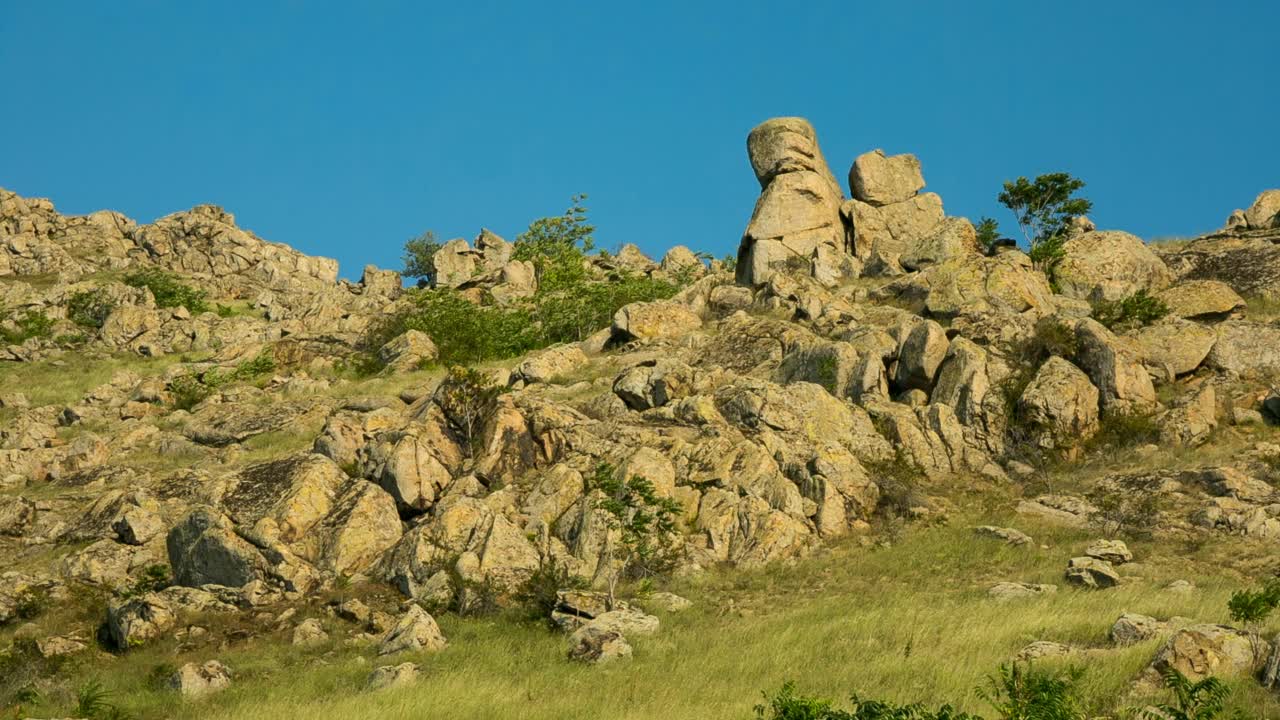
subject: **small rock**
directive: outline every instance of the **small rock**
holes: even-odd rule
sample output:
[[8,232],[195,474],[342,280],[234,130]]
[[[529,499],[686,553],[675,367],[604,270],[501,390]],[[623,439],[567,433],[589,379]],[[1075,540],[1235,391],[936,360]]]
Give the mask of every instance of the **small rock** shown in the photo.
[[310,618],[297,625],[294,629],[292,637],[292,645],[302,647],[314,647],[328,642],[329,636],[318,619]]
[[1096,540],[1086,548],[1085,555],[1114,564],[1123,564],[1132,560],[1134,556],[1123,541],[1115,540]]
[[645,596],[646,607],[656,608],[668,612],[680,612],[691,607],[692,603],[688,599],[672,593],[666,592],[656,592]]
[[593,626],[589,624],[576,631],[571,637],[569,655],[570,659],[591,664],[601,664],[632,657],[633,650],[631,646],[620,632]]
[[1164,590],[1171,593],[1180,594],[1189,594],[1195,590],[1195,586],[1191,582],[1184,580],[1175,580],[1166,586]]
[[1018,546],[1031,544],[1033,540],[1030,536],[1018,530],[1011,528],[1004,528],[993,526],[981,526],[973,528],[976,534],[986,537],[989,537],[1001,540],[1008,544]]
[[1065,577],[1069,583],[1082,587],[1093,589],[1100,589],[1114,587],[1120,583],[1120,577],[1109,562],[1086,556],[1073,558],[1069,562]]
[[397,665],[381,666],[373,670],[367,678],[365,684],[365,690],[374,691],[405,686],[411,684],[417,680],[420,674],[418,664],[407,662]]
[[214,659],[201,665],[194,663],[186,663],[175,672],[169,679],[168,684],[170,688],[187,697],[199,697],[223,690],[230,686],[231,682],[230,674],[226,666]]
[[1001,582],[988,589],[988,596],[999,603],[1024,598],[1037,597],[1057,592],[1057,586],[1050,584],[1039,584],[1016,582]]
[[1131,645],[1152,638],[1168,629],[1168,624],[1152,617],[1133,613],[1124,613],[1116,620],[1111,629],[1109,635],[1113,645]]
[[436,651],[444,649],[447,645],[447,641],[433,617],[419,606],[413,604],[382,640],[378,651],[378,655],[387,655],[403,651]]
[[1029,661],[1047,657],[1057,657],[1067,655],[1074,651],[1070,646],[1059,643],[1047,641],[1036,641],[1024,647],[1017,655],[1016,659],[1020,661]]

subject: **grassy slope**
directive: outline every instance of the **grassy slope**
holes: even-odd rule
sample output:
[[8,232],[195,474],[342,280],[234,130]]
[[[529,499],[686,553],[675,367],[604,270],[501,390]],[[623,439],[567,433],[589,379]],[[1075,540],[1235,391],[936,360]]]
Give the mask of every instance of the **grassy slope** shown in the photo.
[[[1218,547],[1167,548],[1163,557],[1152,557],[1155,546],[1132,544],[1142,565],[1126,572],[1136,578],[1120,589],[1098,592],[1063,589],[1053,597],[1001,605],[985,598],[985,587],[1002,580],[1058,582],[1067,558],[1081,550],[1091,533],[1037,525],[1024,518],[1001,517],[1032,533],[1046,548],[1017,549],[971,534],[970,521],[997,519],[984,515],[956,519],[948,526],[911,529],[889,548],[865,548],[852,540],[794,565],[751,572],[714,573],[677,583],[675,589],[696,601],[694,610],[665,616],[658,636],[637,641],[633,661],[594,669],[566,662],[564,638],[533,623],[512,618],[440,619],[452,646],[438,655],[377,659],[370,646],[348,647],[342,641],[349,627],[329,620],[335,640],[329,647],[301,650],[288,646],[286,632],[237,647],[174,654],[171,644],[147,648],[76,675],[80,681],[94,676],[118,692],[119,703],[144,718],[181,715],[242,720],[276,720],[283,717],[394,718],[748,718],[761,693],[794,678],[805,692],[839,698],[857,690],[872,697],[958,703],[971,710],[986,710],[973,689],[1028,642],[1041,639],[1107,649],[1107,629],[1123,611],[1226,622],[1225,601],[1244,581],[1214,570]],[[1100,712],[1137,701],[1125,696],[1128,682],[1151,659],[1156,642],[1076,658],[1089,669],[1083,684],[1092,707]],[[147,678],[156,664],[220,658],[237,672],[234,688],[208,700],[185,703],[148,685]],[[421,661],[425,676],[415,687],[378,693],[360,692],[361,682],[375,663]],[[1235,703],[1259,717],[1280,715],[1280,705],[1248,680],[1236,681]],[[1180,578],[1192,580],[1201,588],[1187,596],[1162,591],[1164,584]]]

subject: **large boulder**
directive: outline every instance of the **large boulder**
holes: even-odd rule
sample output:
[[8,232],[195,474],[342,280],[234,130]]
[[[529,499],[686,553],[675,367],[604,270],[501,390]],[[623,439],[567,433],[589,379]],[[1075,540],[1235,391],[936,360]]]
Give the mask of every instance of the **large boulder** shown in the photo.
[[219,661],[212,660],[201,664],[189,662],[177,669],[167,680],[168,687],[185,697],[202,697],[228,688],[232,684],[229,669]]
[[778,268],[792,265],[808,267],[821,248],[838,256],[846,252],[846,233],[840,217],[841,191],[822,156],[813,127],[805,119],[792,117],[770,119],[752,130],[747,141],[749,157],[762,191],[740,245],[736,273],[739,284],[754,285],[765,282]]
[[1099,412],[1099,392],[1084,373],[1069,361],[1054,355],[1043,364],[1018,401],[1022,418],[1032,429],[1036,443],[1042,448],[1072,447],[1091,437],[1098,428]]
[[975,229],[967,219],[959,217],[945,218],[925,236],[907,248],[897,260],[904,270],[913,271],[940,264],[954,258],[975,257],[979,255],[979,251]]
[[1122,299],[1141,290],[1153,293],[1165,288],[1172,282],[1173,274],[1161,259],[1138,237],[1121,231],[1094,231],[1081,234],[1066,241],[1064,248],[1065,256],[1056,266],[1054,276],[1061,293],[1070,297],[1093,301]]
[[1171,315],[1189,319],[1212,319],[1224,317],[1244,308],[1246,303],[1232,287],[1224,282],[1216,280],[1192,280],[1181,282],[1156,294],[1156,298],[1166,304]]
[[906,201],[916,195],[925,185],[920,162],[914,155],[906,154],[887,156],[883,150],[877,149],[857,156],[849,172],[849,184],[852,198],[877,206]]
[[166,541],[169,560],[176,584],[192,587],[210,584],[232,587],[241,587],[262,577],[267,563],[257,548],[236,534],[234,524],[226,517],[209,508],[198,508],[169,531]]
[[1251,673],[1263,663],[1270,648],[1268,643],[1243,630],[1221,625],[1202,624],[1188,627],[1173,634],[1156,654],[1146,673],[1147,679],[1155,681],[1167,670],[1177,670],[1193,681],[1210,676],[1227,676]]
[[612,332],[614,337],[623,340],[644,340],[680,336],[698,329],[702,323],[701,319],[684,305],[672,301],[633,302],[618,310],[613,317]]
[[945,330],[937,323],[931,320],[925,320],[915,325],[904,337],[898,353],[897,367],[894,380],[900,389],[919,389],[927,392],[932,388],[939,369],[947,354],[949,343]]
[[1155,390],[1150,377],[1141,362],[1141,354],[1129,341],[1117,337],[1109,330],[1090,317],[1077,322],[1075,334],[1078,346],[1077,361],[1099,391],[1102,408],[1107,412],[1138,413],[1150,411],[1157,405]]
[[935,193],[924,193],[903,201],[881,206],[877,206],[854,199],[841,204],[841,215],[853,230],[851,249],[857,258],[867,262],[877,258],[879,264],[892,268],[896,267],[901,256],[912,251],[917,243],[928,236],[944,218],[942,199]]
[[419,369],[422,365],[438,358],[438,349],[430,337],[421,331],[410,329],[387,342],[378,351],[378,359],[394,372],[408,372]]
[[1168,380],[1195,370],[1203,363],[1219,337],[1213,328],[1191,321],[1171,319],[1138,329],[1129,336],[1140,354],[1142,362],[1151,372]]
[[1244,219],[1249,229],[1269,229],[1280,225],[1280,189],[1269,189],[1260,193],[1250,207],[1244,211]]

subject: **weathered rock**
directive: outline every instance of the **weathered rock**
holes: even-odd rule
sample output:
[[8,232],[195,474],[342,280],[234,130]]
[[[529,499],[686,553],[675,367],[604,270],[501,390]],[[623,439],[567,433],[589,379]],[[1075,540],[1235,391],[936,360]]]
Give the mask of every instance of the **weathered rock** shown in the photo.
[[315,618],[310,618],[298,624],[293,631],[291,641],[293,646],[308,647],[315,647],[327,643],[330,637],[319,620]]
[[687,365],[675,359],[661,359],[646,362],[623,371],[614,381],[613,392],[632,410],[643,410],[664,406],[673,401],[687,396],[693,393],[694,371]]
[[898,259],[899,263],[905,270],[914,271],[944,263],[951,260],[976,257],[980,255],[974,227],[967,219],[958,217],[944,219],[926,235],[905,249]]
[[1131,613],[1124,613],[1114,623],[1109,633],[1112,644],[1123,646],[1135,644],[1161,635],[1171,631],[1175,620],[1161,621],[1149,616]]
[[737,282],[746,285],[755,285],[766,281],[778,268],[797,261],[807,266],[821,247],[842,255],[846,250],[845,231],[840,216],[841,191],[831,174],[819,150],[815,132],[810,124],[802,118],[774,118],[753,129],[748,138],[748,153],[762,191],[740,245],[737,266]]
[[702,323],[701,319],[686,307],[678,303],[667,301],[639,302],[626,305],[615,313],[612,323],[612,330],[614,337],[624,340],[646,340],[684,335],[698,329]]
[[174,586],[158,592],[148,593],[138,598],[118,600],[108,606],[106,624],[108,636],[116,649],[126,650],[135,647],[164,634],[174,627],[180,615],[184,613],[235,612],[239,609],[231,601],[235,599],[234,594],[212,586],[206,589],[179,587]]
[[408,372],[419,369],[423,364],[438,358],[438,350],[431,338],[421,331],[410,329],[389,341],[378,350],[378,357],[387,367],[396,372]]
[[703,262],[695,253],[685,246],[678,245],[669,249],[664,255],[660,263],[661,270],[668,275],[694,280],[706,274],[707,268]]
[[1084,373],[1068,361],[1054,355],[1042,365],[1019,399],[1019,406],[1025,420],[1031,427],[1039,446],[1045,448],[1070,448],[1086,440],[1097,431],[1099,416],[1099,392]]
[[366,691],[375,691],[408,686],[417,681],[420,675],[419,666],[411,661],[394,666],[388,665],[375,668],[366,679],[364,687]]
[[532,355],[517,365],[512,376],[530,383],[550,383],[569,374],[589,363],[588,357],[578,345],[570,344],[550,348]]
[[1204,362],[1205,366],[1237,375],[1259,373],[1266,374],[1280,369],[1280,328],[1260,323],[1229,321],[1214,326],[1218,337]]
[[171,675],[168,680],[168,687],[186,697],[202,697],[228,688],[231,684],[231,676],[226,666],[214,659],[201,664],[186,663]]
[[1139,353],[1128,343],[1117,337],[1096,321],[1087,318],[1077,322],[1075,335],[1078,344],[1077,361],[1099,391],[1102,409],[1109,412],[1140,413],[1153,409],[1157,402],[1154,387],[1148,374],[1142,366]]
[[1140,328],[1130,336],[1143,364],[1150,371],[1169,380],[1194,371],[1204,362],[1218,339],[1218,335],[1214,329],[1192,321],[1172,320]]
[[1250,207],[1244,211],[1244,219],[1250,229],[1267,229],[1280,226],[1280,189],[1269,189],[1260,193]]
[[1069,562],[1065,577],[1068,582],[1074,585],[1090,589],[1101,589],[1113,587],[1120,583],[1120,578],[1109,562],[1086,556],[1073,558]]
[[257,548],[237,535],[230,520],[210,509],[198,508],[168,532],[166,544],[175,582],[189,587],[211,584],[232,587],[241,587],[263,576],[267,563]]
[[899,258],[913,249],[919,241],[927,237],[944,218],[942,199],[935,193],[924,193],[903,201],[878,207],[855,199],[844,202],[841,206],[841,215],[853,229],[853,252],[859,259],[872,262],[868,269],[874,274],[893,274],[891,269],[897,267]]
[[447,642],[433,617],[417,605],[411,605],[382,640],[377,651],[379,656],[405,651],[438,651],[447,647]]
[[926,320],[915,325],[903,340],[898,353],[897,369],[894,380],[899,387],[905,389],[918,389],[929,391],[933,386],[938,370],[946,356],[949,345],[945,330],[937,323],[930,320]]
[[1033,543],[1032,537],[1018,530],[1011,528],[1005,528],[994,526],[980,526],[974,528],[975,532],[980,535],[1000,540],[1010,545],[1019,546],[1025,546]]
[[906,201],[917,194],[925,185],[920,163],[914,155],[906,154],[887,156],[881,149],[862,154],[856,158],[849,172],[849,185],[852,196],[858,200],[877,206]]
[[1166,304],[1171,315],[1189,319],[1211,319],[1225,317],[1244,308],[1246,302],[1228,284],[1217,280],[1192,280],[1179,283],[1156,294],[1155,297]]
[[1217,425],[1217,415],[1216,392],[1213,386],[1206,384],[1188,397],[1182,398],[1169,409],[1157,416],[1161,440],[1165,444],[1191,447],[1205,442]]
[[1170,669],[1177,670],[1193,681],[1210,676],[1226,676],[1250,673],[1265,661],[1270,647],[1266,641],[1252,637],[1248,632],[1221,625],[1202,624],[1191,626],[1175,632],[1156,654],[1145,675],[1152,682],[1158,681],[1160,674]]
[[1085,550],[1086,556],[1114,564],[1121,564],[1129,562],[1133,559],[1133,555],[1124,542],[1119,540],[1098,539],[1091,543]]
[[1055,279],[1063,295],[1094,301],[1101,300],[1119,300],[1142,290],[1152,293],[1164,289],[1172,282],[1173,275],[1167,266],[1137,237],[1128,233],[1116,231],[1093,231],[1071,238],[1064,244],[1065,256],[1055,267]]
[[998,602],[1006,602],[1015,600],[1042,596],[1057,592],[1057,586],[1049,584],[1038,584],[1014,582],[1000,582],[988,589],[988,596]]

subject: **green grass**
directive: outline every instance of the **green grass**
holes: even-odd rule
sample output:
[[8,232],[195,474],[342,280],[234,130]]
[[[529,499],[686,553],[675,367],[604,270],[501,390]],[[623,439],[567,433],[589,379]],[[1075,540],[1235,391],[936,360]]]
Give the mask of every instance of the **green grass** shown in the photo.
[[[565,640],[540,625],[507,617],[473,619],[439,618],[451,647],[436,655],[377,659],[371,647],[352,648],[343,644],[344,625],[334,623],[332,644],[306,652],[287,645],[287,631],[232,646],[182,653],[163,642],[114,660],[109,671],[85,669],[64,679],[68,685],[98,678],[139,718],[160,718],[180,711],[185,717],[257,720],[307,716],[356,719],[517,717],[534,719],[613,718],[749,718],[761,692],[795,679],[804,693],[839,698],[855,690],[867,696],[901,701],[953,702],[972,712],[988,710],[973,689],[1032,640],[1049,640],[1102,650],[1078,660],[1088,668],[1082,687],[1092,709],[1101,713],[1138,700],[1127,696],[1129,682],[1147,664],[1158,643],[1111,650],[1105,637],[1112,621],[1125,611],[1224,622],[1228,595],[1250,580],[1201,561],[1215,554],[1212,546],[1151,558],[1159,544],[1133,543],[1141,577],[1111,591],[1091,592],[1063,588],[1052,597],[1000,605],[985,598],[986,587],[1003,580],[1059,583],[1067,559],[1080,551],[1092,534],[1040,525],[1023,518],[981,516],[958,519],[949,526],[909,529],[898,543],[876,550],[851,541],[796,564],[755,571],[711,572],[672,588],[696,601],[694,610],[665,616],[658,636],[635,640],[635,659],[610,666],[584,667],[565,660]],[[179,705],[173,697],[148,685],[147,678],[156,664],[220,658],[237,673],[234,688],[207,700]],[[369,694],[359,689],[374,665],[406,660],[423,663],[423,679],[412,688]],[[968,526],[978,521],[1014,524],[1035,536],[1036,546],[1019,549],[974,536]],[[1233,703],[1257,716],[1280,712],[1280,705],[1247,680],[1237,680]],[[1159,588],[1182,577],[1203,588],[1189,595],[1166,593]]]
[[171,365],[191,358],[178,355],[168,355],[157,358],[146,358],[133,355],[98,356],[75,353],[62,353],[54,359],[28,363],[0,363],[0,394],[19,392],[26,394],[33,406],[71,403],[81,398],[90,390],[109,382],[115,373],[122,370],[130,370],[142,376],[158,375]]

